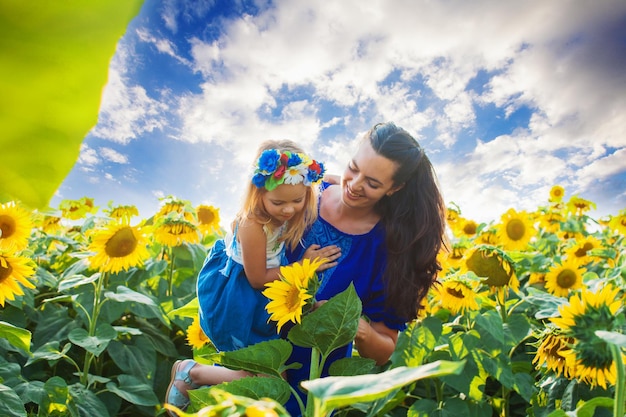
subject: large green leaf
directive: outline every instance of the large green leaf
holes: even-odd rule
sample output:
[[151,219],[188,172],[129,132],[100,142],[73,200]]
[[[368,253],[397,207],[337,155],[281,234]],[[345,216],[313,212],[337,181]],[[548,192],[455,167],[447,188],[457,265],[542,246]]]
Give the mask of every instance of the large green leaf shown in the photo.
[[272,377],[258,376],[260,377],[246,377],[226,383],[216,385],[210,388],[204,388],[188,392],[192,403],[201,404],[210,402],[208,399],[210,394],[206,391],[213,388],[220,389],[231,394],[257,400],[265,398],[271,398],[280,403],[285,405],[291,394],[289,384],[283,379]]
[[360,402],[369,402],[386,396],[393,391],[420,379],[460,373],[463,368],[465,362],[438,361],[417,367],[398,367],[382,373],[357,376],[320,378],[301,382],[302,386],[312,394],[322,411],[321,415],[328,411]]
[[123,374],[118,376],[119,386],[113,382],[107,383],[106,388],[110,391],[129,402],[138,405],[151,406],[159,404],[159,400],[156,396],[151,386],[133,376]]
[[218,363],[229,368],[246,370],[255,373],[271,375],[280,377],[281,373],[288,368],[300,367],[300,365],[292,364],[286,368],[285,364],[292,352],[292,345],[288,342],[282,339],[276,339],[262,342],[238,350],[221,352],[211,357]]
[[347,289],[333,297],[311,313],[302,318],[302,323],[293,327],[290,331],[288,337],[291,342],[298,346],[313,348],[317,348],[324,357],[334,350],[351,342],[354,338],[357,331],[359,318],[362,310],[362,304],[352,283]]
[[117,333],[111,325],[105,323],[98,325],[95,335],[90,336],[86,330],[82,328],[78,328],[71,331],[68,336],[70,341],[74,344],[80,346],[97,357],[105,350],[109,343],[117,337]]
[[0,320],[0,337],[5,339],[14,346],[27,352],[30,352],[31,332],[25,329],[17,327],[9,323],[4,322]]
[[0,415],[8,417],[27,417],[26,411],[22,402],[19,396],[10,388],[4,385],[0,384]]
[[117,43],[130,21],[138,12],[143,0],[44,1],[35,3],[21,0],[5,0],[0,3],[0,89],[0,147],[2,155],[2,169],[0,173],[0,202],[18,200],[34,208],[45,208],[52,196],[71,169],[78,157],[81,143],[87,133],[96,123],[102,90],[107,80],[108,65]]

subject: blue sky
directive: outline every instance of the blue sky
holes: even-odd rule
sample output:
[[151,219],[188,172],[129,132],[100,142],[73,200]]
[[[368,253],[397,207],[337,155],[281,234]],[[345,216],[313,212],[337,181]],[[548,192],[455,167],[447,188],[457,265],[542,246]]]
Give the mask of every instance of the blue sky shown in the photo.
[[497,221],[508,208],[531,210],[546,204],[550,188],[557,183],[566,188],[566,199],[575,194],[598,204],[592,216],[618,213],[626,204],[626,3],[622,0],[570,1],[366,1],[217,1],[147,0],[119,43],[111,63],[97,124],[84,139],[79,160],[50,202],[53,208],[63,199],[94,198],[98,206],[136,204],[143,219],[157,212],[162,197],[170,196],[219,207],[225,225],[237,210],[257,145],[264,140],[288,138],[299,142],[312,156],[325,162],[330,172],[341,173],[359,137],[378,121],[393,121],[413,134],[425,149],[435,167],[446,202],[458,204],[464,217],[483,222]]

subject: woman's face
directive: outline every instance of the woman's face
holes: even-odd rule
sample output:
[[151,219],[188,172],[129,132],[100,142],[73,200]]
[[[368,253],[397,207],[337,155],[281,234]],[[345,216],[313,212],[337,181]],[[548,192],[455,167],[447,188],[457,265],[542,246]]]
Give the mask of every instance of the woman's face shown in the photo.
[[358,208],[367,208],[372,207],[386,195],[390,195],[402,187],[394,187],[393,178],[397,168],[396,163],[376,153],[367,139],[361,142],[357,151],[353,156],[345,170],[342,177],[342,199],[343,203],[351,207]]

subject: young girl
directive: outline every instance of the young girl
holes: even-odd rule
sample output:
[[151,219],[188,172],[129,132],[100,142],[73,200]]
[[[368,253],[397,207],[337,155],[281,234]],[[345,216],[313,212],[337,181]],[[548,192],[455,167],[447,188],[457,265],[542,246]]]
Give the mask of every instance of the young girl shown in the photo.
[[[279,266],[286,265],[285,246],[294,251],[305,231],[317,218],[317,199],[316,185],[325,173],[323,165],[311,159],[293,142],[284,140],[264,142],[258,150],[254,174],[245,194],[244,203],[225,238],[216,242],[206,259],[198,278],[197,287],[201,328],[219,351],[233,350],[263,341],[279,337],[275,324],[269,321],[269,315],[265,309],[268,299],[261,293],[266,283],[279,278]],[[175,361],[172,368],[170,384],[166,393],[166,402],[184,410],[189,404],[187,390],[234,380],[249,375],[243,371],[234,371],[223,367],[203,365],[191,360]],[[307,248],[302,258],[325,258],[329,261],[320,267],[319,271],[335,266],[340,255],[338,247],[334,245],[322,247],[316,244]],[[176,415],[168,411],[169,416]]]
[[268,299],[261,293],[265,284],[279,278],[279,266],[286,265],[285,244],[292,249],[297,245],[306,229],[315,221],[317,214],[317,200],[315,185],[322,178],[324,171],[323,165],[305,155],[297,145],[290,141],[269,141],[262,144],[258,151],[254,174],[245,195],[243,205],[225,238],[217,241],[208,256],[198,278],[197,289],[200,311],[200,323],[203,330],[218,350],[223,351],[235,350],[256,343],[278,337],[275,324],[269,321],[269,315],[265,309]]

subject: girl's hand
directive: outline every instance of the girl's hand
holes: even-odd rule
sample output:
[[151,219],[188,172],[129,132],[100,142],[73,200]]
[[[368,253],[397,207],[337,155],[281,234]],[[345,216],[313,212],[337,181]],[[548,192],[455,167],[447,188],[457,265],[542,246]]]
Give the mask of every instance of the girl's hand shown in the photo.
[[320,245],[314,244],[307,248],[302,258],[303,259],[308,259],[313,260],[316,258],[324,258],[329,261],[321,265],[318,269],[318,271],[323,271],[337,265],[336,261],[341,255],[341,250],[338,246],[334,245],[324,246],[326,247],[320,247]]

